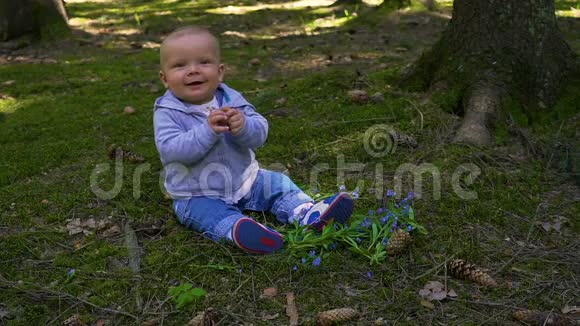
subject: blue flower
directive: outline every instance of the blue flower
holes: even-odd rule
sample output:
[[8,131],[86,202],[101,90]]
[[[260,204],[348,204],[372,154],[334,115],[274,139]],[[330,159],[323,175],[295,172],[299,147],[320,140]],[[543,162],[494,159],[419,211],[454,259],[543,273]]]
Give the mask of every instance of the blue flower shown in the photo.
[[412,225],[408,225],[407,227],[407,231],[410,232],[413,230],[413,226]]
[[388,244],[390,239],[388,238],[390,237],[385,237],[382,242],[383,246],[384,246]]
[[372,279],[372,272],[370,271],[368,271],[366,276],[368,277],[366,278]]
[[319,256],[313,260],[312,265],[315,266],[319,266],[321,263],[321,256]]
[[294,265],[292,269],[293,271],[297,271],[298,270],[298,266],[296,265]]
[[309,257],[314,257],[316,255],[316,251],[315,250],[311,250],[309,253]]
[[378,213],[376,214],[380,214],[386,211],[384,208],[380,207],[379,207],[376,212]]
[[390,190],[390,188],[387,192],[386,196],[388,197],[392,197],[396,196],[396,192],[394,190]]
[[388,214],[386,216],[380,219],[380,220],[382,224],[383,225],[387,223],[390,217]]
[[360,196],[358,192],[357,191],[353,191],[351,194],[351,195],[353,198],[354,199],[359,199]]
[[70,277],[74,276],[76,271],[75,269],[71,269],[67,272],[67,276]]
[[412,200],[414,198],[414,194],[413,192],[409,192],[406,198],[408,200]]
[[346,189],[345,185],[340,185],[339,188],[339,192],[344,192]]
[[301,261],[304,265],[307,261],[306,258],[301,258]]
[[362,242],[362,238],[361,240],[358,236],[355,240],[357,243],[361,243]]
[[370,226],[371,228],[372,223],[370,219],[365,217],[365,219],[358,225],[368,229]]

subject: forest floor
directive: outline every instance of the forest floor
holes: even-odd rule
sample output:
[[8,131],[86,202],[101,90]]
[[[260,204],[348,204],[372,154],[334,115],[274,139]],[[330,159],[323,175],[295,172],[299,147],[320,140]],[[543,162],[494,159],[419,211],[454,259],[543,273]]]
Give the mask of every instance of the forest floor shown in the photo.
[[[223,1],[67,0],[73,37],[49,43],[31,44],[25,39],[0,45],[0,315],[0,325],[56,325],[71,317],[90,325],[184,325],[198,312],[213,307],[220,325],[289,325],[287,294],[293,293],[299,324],[312,325],[318,312],[348,306],[360,314],[350,324],[452,325],[517,324],[511,314],[521,308],[556,313],[580,307],[580,178],[579,173],[580,83],[574,80],[550,113],[526,115],[514,104],[499,116],[495,131],[495,145],[487,149],[454,144],[450,140],[460,120],[444,94],[413,93],[397,88],[397,77],[438,39],[451,17],[451,1],[444,2],[433,12],[416,3],[401,9],[363,5],[331,8],[328,0],[290,2],[241,0]],[[411,233],[414,241],[408,251],[375,264],[342,246],[324,252],[319,267],[284,252],[268,256],[251,256],[229,245],[216,244],[179,225],[159,183],[161,167],[153,139],[152,104],[164,92],[158,78],[158,49],[161,37],[176,27],[188,24],[207,25],[220,37],[227,84],[239,90],[270,122],[269,139],[256,153],[262,167],[287,171],[291,178],[310,193],[335,193],[342,184],[351,192],[358,186],[357,215],[364,215],[381,207],[386,190],[395,188],[397,171],[423,171],[421,188],[407,172],[401,180],[402,192],[415,191],[414,211],[416,219],[429,233]],[[574,1],[557,1],[559,25],[574,52],[580,53],[580,9]],[[458,257],[488,270],[500,286],[490,287],[452,277],[445,263]],[[381,144],[368,143],[370,133],[392,128],[416,137],[419,147],[381,148]],[[113,143],[144,156],[146,163],[115,165],[106,152]],[[437,281],[458,295],[430,301],[418,294],[429,281]],[[177,307],[180,299],[171,297],[170,289],[189,284],[208,293],[183,290],[199,300]],[[347,91],[359,88],[375,96],[366,103],[354,103]],[[292,227],[279,225],[271,215],[253,215],[285,233]],[[123,113],[126,106],[136,109],[134,114]],[[328,168],[317,172],[322,163]]]

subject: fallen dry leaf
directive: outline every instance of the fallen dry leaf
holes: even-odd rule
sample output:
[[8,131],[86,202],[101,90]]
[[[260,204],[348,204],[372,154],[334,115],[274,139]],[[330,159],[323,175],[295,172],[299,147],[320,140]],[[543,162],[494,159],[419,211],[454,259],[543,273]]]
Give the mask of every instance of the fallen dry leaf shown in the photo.
[[541,225],[543,229],[547,232],[549,232],[551,229],[551,224],[548,222],[542,222]]
[[447,293],[448,296],[452,298],[456,298],[458,296],[454,289],[450,289]]
[[289,318],[289,325],[294,326],[298,325],[298,320],[299,318],[297,309],[294,300],[295,300],[293,292],[288,292],[286,296],[287,301],[286,308],[286,313]]
[[129,106],[126,106],[123,111],[126,114],[134,114],[136,111],[133,107]]
[[424,288],[419,291],[419,295],[426,298],[430,296],[431,295],[431,291],[427,289]]
[[249,61],[250,65],[255,66],[259,65],[261,62],[259,58],[254,58]]
[[580,316],[580,306],[571,306],[565,305],[561,310],[562,313],[565,314],[575,315]]
[[1,83],[2,86],[7,86],[11,85],[15,83],[15,80],[8,80]]
[[[74,219],[70,220],[66,227],[70,235],[75,235],[81,233],[85,235],[89,235],[93,233],[93,231],[100,231],[109,228],[108,230],[105,230],[103,234],[112,233],[118,233],[118,226],[113,223],[111,218],[105,218],[97,221],[93,217],[82,221],[79,217]],[[113,229],[116,227],[117,229]]]
[[212,326],[216,325],[219,319],[219,317],[212,307],[208,308],[204,311],[200,312],[192,319],[188,322],[187,326]]
[[446,298],[447,296],[447,292],[443,290],[439,291],[437,291],[432,293],[431,296],[432,299],[435,300],[440,301]]
[[447,298],[448,294],[447,291],[443,290],[444,285],[437,281],[429,281],[424,287],[424,288],[419,291],[419,295],[428,301],[432,301],[435,300],[440,301],[446,298]]
[[425,300],[421,300],[420,303],[423,306],[430,309],[434,309],[435,308],[434,304],[430,302]]
[[260,298],[264,298],[269,299],[274,298],[278,293],[278,289],[275,287],[268,287],[270,288],[265,288],[260,296]]
[[103,319],[99,319],[95,321],[92,325],[93,326],[105,326],[107,324],[107,320]]
[[121,233],[120,227],[118,225],[114,225],[109,228],[110,229],[105,230],[102,234],[104,237],[108,237],[117,235]]
[[444,288],[443,284],[437,281],[431,281],[427,283],[424,288],[428,290],[437,291],[439,291]]
[[361,90],[354,89],[356,90],[351,90],[347,93],[350,98],[353,102],[361,104],[364,103],[368,102],[369,98],[368,92]]
[[70,317],[63,322],[63,326],[85,326],[86,324],[81,320],[79,315],[77,314],[75,314]]

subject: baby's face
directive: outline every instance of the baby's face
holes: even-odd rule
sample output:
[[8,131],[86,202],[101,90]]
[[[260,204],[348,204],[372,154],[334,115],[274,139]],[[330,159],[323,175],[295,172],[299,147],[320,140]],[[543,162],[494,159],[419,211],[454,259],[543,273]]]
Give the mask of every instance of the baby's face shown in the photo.
[[224,73],[224,67],[220,62],[218,55],[218,51],[216,42],[210,35],[204,34],[186,34],[166,42],[161,50],[162,61],[161,65],[160,78],[166,88],[168,88],[180,99],[193,104],[203,104],[211,101],[220,82],[222,81]]

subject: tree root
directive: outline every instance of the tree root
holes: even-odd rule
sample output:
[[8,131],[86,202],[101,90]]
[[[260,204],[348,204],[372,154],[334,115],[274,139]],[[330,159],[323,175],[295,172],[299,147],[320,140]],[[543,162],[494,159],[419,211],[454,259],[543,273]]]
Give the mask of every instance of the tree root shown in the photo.
[[501,88],[493,83],[481,81],[472,86],[471,90],[466,93],[464,103],[466,103],[465,114],[463,121],[454,138],[454,142],[464,143],[481,146],[488,146],[492,144],[493,138],[489,129],[492,124],[496,114],[501,109]]

